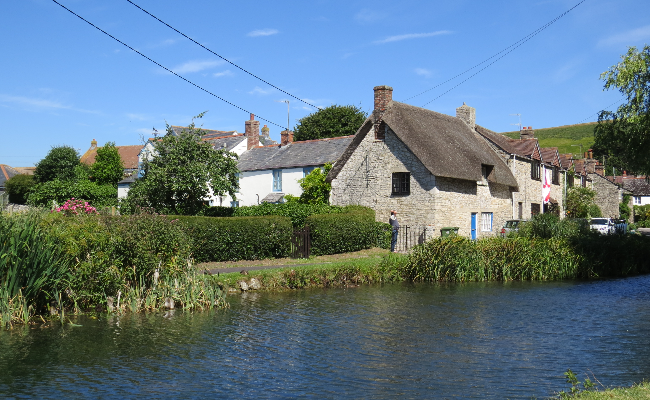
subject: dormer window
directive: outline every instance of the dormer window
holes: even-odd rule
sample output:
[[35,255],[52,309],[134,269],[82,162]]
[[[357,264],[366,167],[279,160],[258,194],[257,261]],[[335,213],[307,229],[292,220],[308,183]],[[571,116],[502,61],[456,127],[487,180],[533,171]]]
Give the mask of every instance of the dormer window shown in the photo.
[[480,183],[483,185],[488,185],[488,178],[492,172],[493,170],[493,166],[491,165],[487,165],[483,164],[481,165],[482,171],[482,179]]

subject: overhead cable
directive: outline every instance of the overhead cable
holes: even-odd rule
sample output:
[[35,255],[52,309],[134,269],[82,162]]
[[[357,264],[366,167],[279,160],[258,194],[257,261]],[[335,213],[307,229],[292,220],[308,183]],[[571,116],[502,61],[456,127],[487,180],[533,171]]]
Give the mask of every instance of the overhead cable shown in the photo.
[[523,38],[490,57],[459,74],[431,88],[409,98],[404,101],[406,101],[419,96],[455,79],[473,70],[498,56],[500,56],[480,70],[445,92],[423,105],[423,107],[459,86],[501,59],[528,41],[563,17],[577,7],[587,0],[581,0],[581,1],[563,13]]
[[[249,114],[255,114],[215,94],[191,81],[173,71],[152,59],[125,43],[108,33],[63,5],[56,0],[52,0],[52,1],[80,19],[111,38],[160,67],[188,83],[222,101]],[[281,128],[284,128],[284,127],[269,120],[261,117],[255,113],[259,119]],[[289,129],[289,127],[285,128]]]
[[291,97],[308,105],[317,109],[321,109],[321,107],[316,106],[302,99],[297,97],[278,87],[265,80],[241,67],[222,56],[198,42],[154,15],[149,12],[141,7],[130,0],[125,0],[158,21],[176,32],[209,52],[225,61],[233,66],[272,87]]

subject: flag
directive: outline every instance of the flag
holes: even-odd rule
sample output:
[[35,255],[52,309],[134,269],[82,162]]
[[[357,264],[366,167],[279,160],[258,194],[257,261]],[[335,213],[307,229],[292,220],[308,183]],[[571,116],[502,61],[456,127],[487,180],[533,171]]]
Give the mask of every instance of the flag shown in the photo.
[[552,171],[553,170],[548,169],[544,169],[543,179],[542,194],[543,203],[546,204],[550,202],[551,183],[552,175],[551,177]]

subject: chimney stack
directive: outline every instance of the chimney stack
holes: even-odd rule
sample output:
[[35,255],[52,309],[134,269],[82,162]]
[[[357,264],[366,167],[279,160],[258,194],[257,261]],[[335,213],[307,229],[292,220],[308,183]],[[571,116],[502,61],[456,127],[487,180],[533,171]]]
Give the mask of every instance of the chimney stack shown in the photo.
[[270,130],[266,124],[261,129],[262,134],[266,139],[270,139]]
[[595,159],[591,158],[587,158],[585,161],[585,172],[588,174],[592,174],[596,173],[596,164],[599,162]]
[[598,164],[595,166],[595,170],[596,174],[603,176],[605,176],[604,169],[604,165],[600,164]]
[[471,129],[475,129],[476,121],[476,112],[475,108],[468,106],[464,102],[462,106],[461,106],[456,109],[456,117],[464,121]]
[[528,126],[529,127],[522,127],[521,131],[520,132],[520,139],[533,139],[535,138],[534,133],[534,129],[533,131],[532,127]]
[[98,141],[97,143],[96,139],[92,139],[91,143],[91,147],[89,148],[94,149],[98,148],[97,147]]
[[254,120],[254,114],[250,113],[250,120],[245,121],[245,135],[247,138],[247,151],[255,147],[259,146],[259,121]]
[[293,131],[287,130],[281,132],[281,145],[284,146],[292,143],[293,141],[293,135],[294,135]]
[[381,115],[385,111],[389,104],[392,100],[392,96],[393,88],[389,86],[383,85],[374,87],[374,112]]

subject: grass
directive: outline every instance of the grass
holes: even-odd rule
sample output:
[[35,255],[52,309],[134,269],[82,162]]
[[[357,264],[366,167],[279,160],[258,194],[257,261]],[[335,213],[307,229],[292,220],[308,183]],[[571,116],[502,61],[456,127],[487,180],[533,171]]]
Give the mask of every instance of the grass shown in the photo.
[[619,388],[607,389],[603,391],[584,391],[573,398],[589,400],[627,400],[650,399],[650,382],[643,382],[628,388]]
[[[559,153],[571,153],[580,158],[582,158],[579,145],[582,145],[582,152],[586,151],[594,145],[594,132],[595,122],[581,124],[571,125],[549,128],[539,129],[535,129],[535,135],[538,139],[541,147],[558,147]],[[519,139],[519,131],[501,133],[508,137],[515,139]]]

